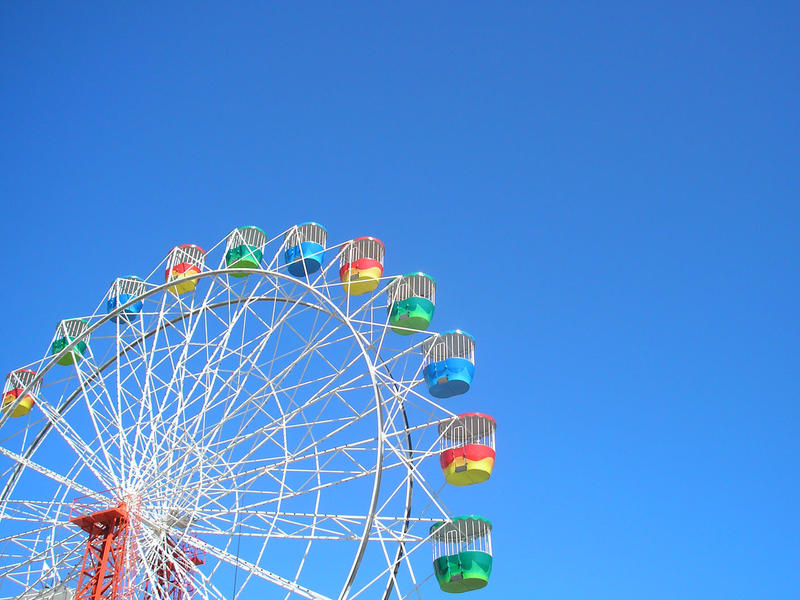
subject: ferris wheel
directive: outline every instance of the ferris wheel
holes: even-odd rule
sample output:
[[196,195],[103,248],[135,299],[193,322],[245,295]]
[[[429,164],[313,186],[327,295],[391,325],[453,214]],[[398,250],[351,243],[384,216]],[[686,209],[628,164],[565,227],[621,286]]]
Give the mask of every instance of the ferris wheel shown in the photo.
[[[467,400],[475,369],[475,340],[463,330],[429,331],[435,307],[436,281],[425,273],[384,274],[385,245],[376,238],[362,237],[330,245],[325,227],[312,222],[295,225],[272,238],[256,226],[237,228],[208,251],[192,243],[174,247],[150,275],[117,277],[92,313],[60,321],[42,359],[10,371],[5,382],[0,413],[0,597],[30,600],[236,600],[240,598],[421,598],[445,592],[466,592],[486,586],[492,569],[491,522],[482,516],[452,514],[446,504],[450,487],[479,484],[489,479],[495,460],[495,421]],[[468,493],[459,493],[458,502],[468,503]]]

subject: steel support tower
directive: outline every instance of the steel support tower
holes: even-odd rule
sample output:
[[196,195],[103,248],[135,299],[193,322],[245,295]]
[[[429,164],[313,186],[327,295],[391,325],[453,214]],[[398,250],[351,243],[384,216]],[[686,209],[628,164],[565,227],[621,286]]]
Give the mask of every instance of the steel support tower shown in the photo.
[[127,506],[123,502],[115,507],[88,514],[81,514],[70,518],[70,522],[78,526],[89,534],[78,584],[74,598],[76,600],[123,600],[125,595],[119,593],[124,574],[125,552],[129,526]]

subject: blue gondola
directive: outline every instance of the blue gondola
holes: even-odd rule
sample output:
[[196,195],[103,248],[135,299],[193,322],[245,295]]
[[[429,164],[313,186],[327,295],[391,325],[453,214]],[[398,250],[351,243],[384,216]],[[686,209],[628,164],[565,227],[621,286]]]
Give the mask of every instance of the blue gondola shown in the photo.
[[475,339],[469,334],[460,330],[453,330],[442,333],[427,340],[423,347],[426,358],[423,374],[432,397],[445,398],[465,393],[469,390],[473,380],[475,368]]
[[324,253],[327,241],[327,230],[320,224],[313,222],[305,222],[294,227],[287,232],[284,242],[284,260],[290,274],[296,277],[302,277],[317,272],[324,263]]
[[[121,306],[142,295],[145,290],[145,284],[138,276],[129,276],[116,279],[110,289],[106,305],[107,312],[111,313]],[[118,322],[120,317],[127,321],[131,321],[141,313],[143,307],[143,303],[141,300],[129,306],[113,318],[114,322]]]

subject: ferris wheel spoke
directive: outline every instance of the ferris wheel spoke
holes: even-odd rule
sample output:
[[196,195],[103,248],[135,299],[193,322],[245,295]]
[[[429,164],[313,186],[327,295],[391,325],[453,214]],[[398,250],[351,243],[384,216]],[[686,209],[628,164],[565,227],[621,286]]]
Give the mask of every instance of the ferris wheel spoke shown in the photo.
[[210,544],[199,538],[193,537],[190,542],[196,547],[201,549],[232,566],[248,570],[255,576],[263,580],[276,585],[284,589],[311,600],[331,600],[330,598],[305,587],[298,585],[290,580],[275,574],[265,569],[242,558],[231,554],[224,550]]
[[57,509],[67,509],[72,505],[59,502],[55,499],[51,502],[32,500],[15,500],[7,500],[0,508],[0,513],[4,519],[8,519],[12,521],[19,522],[47,523],[47,526],[42,529],[48,529],[50,525],[63,523],[63,519],[57,517],[49,516],[51,512],[61,511]]
[[[262,426],[261,430],[265,432],[279,428],[296,426],[291,423],[295,418],[300,416],[308,409],[315,404],[329,399],[337,393],[341,386],[331,389],[331,385],[336,381],[336,375],[332,374],[312,381],[310,380],[305,382],[306,385],[316,385],[324,381],[322,386],[307,398],[305,402],[300,404],[293,401],[293,397],[288,399],[294,406],[292,410],[283,414],[279,417],[275,417],[272,421]],[[276,388],[270,381],[269,385],[275,398],[288,391],[296,392],[301,389],[300,385],[290,387],[288,390],[284,388]],[[348,390],[369,389],[369,385],[359,386],[351,386]],[[356,381],[362,377],[360,375],[347,383],[352,385]],[[306,427],[302,423],[299,427]]]
[[[298,447],[292,454],[293,456],[302,454],[308,452],[313,448],[334,438],[353,425],[369,417],[372,413],[378,411],[377,407],[373,406],[360,412],[356,412],[344,420],[342,424],[319,438],[313,443],[308,444],[303,447]],[[377,437],[370,438],[377,443]]]
[[[245,316],[253,320],[265,330],[270,331],[275,328],[275,324],[285,320],[288,314],[280,313],[276,313],[274,309],[281,303],[283,310],[290,310],[299,315],[305,311],[318,311],[319,307],[316,303],[303,301],[302,297],[296,297],[292,294],[281,290],[279,283],[273,280],[273,286],[270,290],[269,294],[256,295],[256,289],[250,293],[252,301],[247,303],[247,311]],[[270,319],[265,319],[259,312],[255,310],[255,303],[264,301],[267,300],[272,301],[273,307]],[[272,293],[280,290],[282,293],[279,295]],[[258,285],[264,284],[266,280],[261,280]]]
[[[293,582],[297,584],[305,566],[311,547],[312,541],[310,538],[306,544],[294,575]],[[314,466],[317,471],[316,476],[316,480],[319,485],[322,481],[322,475],[320,472],[320,460],[319,456],[314,456]],[[321,490],[316,493],[313,509],[316,516],[320,511],[320,502],[322,493]],[[319,522],[318,517],[314,516],[312,524],[311,532],[316,535]],[[277,523],[277,516],[272,520],[269,532],[272,533]],[[282,482],[285,482],[288,475],[288,471],[284,470]],[[290,594],[288,591],[285,596],[285,600],[288,600]],[[282,509],[283,503],[277,505],[278,510]],[[263,547],[266,547],[267,540],[264,540]],[[292,393],[292,402],[294,402],[294,393]],[[284,430],[284,439],[286,434],[286,430]],[[280,489],[284,489],[283,485]]]
[[[443,415],[454,416],[454,413],[421,393],[415,388],[422,381],[416,380],[407,381],[399,380],[393,380],[379,374],[379,377],[385,385],[394,387],[396,392],[395,397],[401,398],[405,407],[413,407],[424,413],[432,422],[437,419],[436,415]],[[438,421],[446,420],[439,416]]]
[[[260,406],[251,413],[251,420],[262,414],[270,419],[269,423],[243,435],[238,433],[231,439],[223,439],[212,443],[207,446],[209,449],[215,446],[227,446],[234,441],[243,445],[256,439],[261,438],[266,435],[272,436],[283,428],[287,429],[308,427],[306,423],[298,423],[284,422],[286,415],[279,417],[273,417]],[[315,380],[307,381],[296,386],[283,387],[280,391],[284,393],[295,390],[301,390],[304,385],[314,385],[329,378],[325,376]],[[360,386],[352,386],[348,388],[339,388],[330,393],[370,389],[370,385],[365,384]],[[320,420],[316,423],[325,425],[346,420],[343,416],[333,419]],[[294,414],[288,417],[290,418],[296,415]],[[298,409],[297,414],[301,413]]]
[[412,463],[405,457],[401,451],[389,444],[389,447],[402,464],[407,466],[408,472],[418,487],[422,489],[429,500],[440,512],[444,516],[450,514],[441,504],[437,494],[432,490],[428,484],[419,473],[418,469],[412,468]]
[[75,481],[69,479],[41,465],[30,459],[2,447],[0,447],[0,454],[1,454],[34,471],[39,473],[60,484],[67,486],[84,495],[90,496],[95,494],[93,490]]
[[[388,571],[391,575],[391,588],[387,588],[384,594],[383,598],[388,598],[392,588],[400,599],[407,598],[413,593],[421,600],[419,592],[419,585],[413,568],[410,559],[411,552],[406,551],[407,543],[403,540],[398,540],[398,549],[394,560],[390,561],[387,554],[383,552],[389,565]],[[405,564],[411,583],[411,592],[405,595],[401,594],[396,577],[398,569],[401,563]]]
[[[238,535],[248,538],[317,539],[345,541],[356,541],[368,517],[363,515],[288,512],[284,511],[258,511],[244,507],[238,514],[243,517],[242,530]],[[429,526],[434,523],[440,521],[443,517],[412,518],[384,515],[376,515],[375,520],[379,528],[371,539],[375,541],[388,538],[379,532],[390,532],[392,540],[398,542],[418,542],[426,537],[407,533],[398,533],[405,521]],[[203,536],[216,535],[225,537],[231,535],[224,519],[227,515],[223,514],[217,515],[210,514],[208,518],[217,518],[222,524],[218,527],[206,525],[197,528],[196,533]],[[273,532],[268,532],[263,528],[276,520],[281,523],[281,527]]]
[[[382,376],[386,377],[392,366],[396,365],[399,361],[411,357],[420,358],[420,350],[425,342],[425,338],[415,344],[410,345],[406,348],[397,352],[387,359],[381,359],[380,347],[376,352],[377,359],[375,363],[375,367]],[[422,370],[422,362],[420,361],[419,365],[413,373],[412,380],[417,379]]]
[[[185,409],[185,400],[182,393],[177,391],[182,387],[185,374],[184,365],[195,355],[189,352],[190,345],[185,343],[178,346],[181,353],[177,362],[171,358],[173,354],[171,350],[174,346],[169,346],[166,355],[170,357],[172,378],[165,384],[165,391],[162,395],[162,400],[157,409],[158,417],[152,420],[156,422],[149,429],[149,434],[142,453],[150,456],[149,467],[144,473],[152,472],[164,466],[157,457],[168,460],[172,453],[156,452],[152,451],[158,444],[158,439],[173,440],[176,433],[176,427]],[[175,410],[171,411],[173,416],[170,421],[165,421],[163,415],[168,414],[168,409],[175,405]],[[148,373],[152,382],[155,376],[152,368]],[[192,326],[192,332],[196,331],[199,319]],[[154,342],[151,351],[154,355],[156,346]],[[201,347],[197,352],[203,351]]]
[[352,321],[358,321],[357,317],[361,314],[365,314],[372,311],[380,301],[386,297],[386,284],[391,281],[395,277],[381,277],[379,280],[379,286],[371,295],[368,299],[359,304],[350,302],[351,298],[349,295],[345,294],[341,301],[342,305],[346,307],[348,318]]
[[305,454],[282,457],[278,459],[246,460],[241,460],[231,463],[231,467],[246,466],[251,466],[251,468],[226,476],[220,475],[216,480],[217,485],[223,486],[228,485],[234,478],[247,481],[251,479],[255,481],[262,475],[270,471],[283,468],[293,462],[303,462],[334,453],[341,452],[344,448],[351,452],[362,452],[373,453],[377,451],[376,438],[369,438],[343,445],[327,448],[322,450],[316,449]]
[[[401,595],[397,581],[395,569],[396,565],[389,559],[385,548],[385,544],[381,540],[381,545],[385,559],[390,564],[387,568],[380,572],[361,588],[349,597],[353,599],[360,597],[367,591],[374,593],[370,588],[379,582],[381,582],[388,574],[390,582],[388,590],[394,590],[398,598],[406,598],[407,596]],[[413,569],[411,572],[413,582]]]
[[[393,561],[389,560],[387,555],[387,561],[389,564],[386,569],[385,569],[376,575],[361,588],[350,596],[350,598],[354,599],[359,597],[367,591],[372,586],[383,579],[387,575],[393,572],[396,565]],[[410,555],[415,551],[421,548],[430,538],[430,533],[426,537],[416,540],[416,543],[406,552],[406,556]],[[390,530],[385,532],[390,538],[394,538]],[[380,528],[379,523],[375,528]],[[408,596],[401,596],[402,599]],[[409,569],[411,568],[409,563]]]
[[[105,386],[101,386],[101,392],[95,396],[98,400],[98,404],[91,402],[85,383],[81,377],[80,370],[76,369],[79,383],[83,391],[83,396],[89,417],[95,434],[94,438],[97,442],[105,462],[105,472],[108,477],[108,481],[114,486],[119,486],[120,482],[117,476],[122,458],[122,449],[120,447],[119,458],[112,458],[107,440],[114,438],[113,434],[121,424],[121,418],[113,419],[113,408],[108,415],[103,415],[96,409],[104,395],[110,402],[111,398]],[[100,424],[101,419],[107,422]],[[103,382],[102,377],[98,381]]]
[[[291,489],[288,497],[294,497],[322,489],[331,485],[353,481],[362,477],[374,474],[374,466],[370,469],[361,469],[359,473],[355,475],[324,484],[320,484],[312,488],[303,489],[314,477],[310,477],[303,485],[296,489]],[[248,471],[244,476],[249,475],[249,481],[255,482],[263,475],[274,477],[271,473],[272,468],[259,467]],[[276,463],[275,468],[280,467],[287,471],[287,465],[296,462],[300,459],[288,458],[279,463]],[[331,455],[336,455],[345,451],[342,447],[330,448],[326,454]],[[278,496],[272,501],[281,501],[284,496]],[[314,458],[315,454],[311,454],[303,458]],[[376,441],[373,439],[368,441],[375,443]],[[374,452],[376,450],[371,448],[369,449]],[[317,456],[323,456],[320,452]],[[349,460],[353,460],[351,455]]]
[[62,580],[70,578],[58,575],[59,571],[67,571],[74,574],[74,566],[69,565],[81,551],[81,536],[79,531],[70,531],[68,536],[55,542],[51,540],[46,544],[39,542],[32,538],[19,537],[15,540],[11,540],[18,549],[16,554],[8,551],[8,543],[4,543],[4,550],[2,560],[0,564],[0,582],[7,581],[12,581],[24,587],[26,591],[34,589],[54,580]]
[[[29,516],[23,519],[15,518],[6,516],[10,521],[31,523],[32,522],[38,523],[36,527],[16,532],[14,534],[3,537],[0,537],[0,544],[5,544],[9,542],[18,542],[43,532],[50,532],[54,527],[66,525],[65,523],[53,521],[49,522],[42,518],[36,519]],[[4,552],[6,558],[8,554]]]
[[[335,396],[338,388],[330,389],[332,383],[336,380],[332,379],[324,384],[322,388],[309,397],[303,404],[298,405],[282,419],[283,425],[287,424],[296,417],[302,414],[313,405],[323,401],[328,401]],[[357,381],[367,376],[362,373],[357,375],[339,385],[350,386]],[[356,364],[359,359],[354,357],[342,370],[345,371]],[[361,418],[367,415],[354,410],[350,407],[351,411]],[[374,407],[368,410],[371,412],[375,410]],[[304,441],[302,438],[299,443]],[[316,440],[318,442],[324,440]]]
[[[219,423],[205,434],[206,440],[201,439],[200,442],[203,451],[210,451],[212,443],[209,441],[217,438],[219,433],[226,424],[235,416],[235,412],[232,407],[227,407],[226,412],[220,420]],[[232,439],[223,441],[229,451],[237,445],[236,439],[239,435],[234,435]],[[230,392],[235,397],[240,394],[246,380],[244,377],[240,384]],[[252,351],[256,356],[263,350],[264,344],[261,344]]]
[[[346,477],[307,488],[301,488],[293,490],[287,494],[276,495],[275,497],[261,500],[250,505],[252,508],[269,505],[274,503],[312,493],[338,485],[342,485],[354,482],[360,479],[375,475],[375,466],[370,469],[365,470],[361,473],[348,477]],[[407,461],[399,461],[394,463],[384,465],[382,470],[387,471],[402,468],[407,468]]]
[[316,402],[322,397],[316,394],[308,399],[306,403],[293,410],[290,414],[275,418],[272,422],[267,424],[260,429],[256,431],[256,434],[264,433],[270,430],[277,431],[282,426],[289,427],[288,421],[301,414],[307,407]]
[[[270,340],[272,330],[271,330],[265,334],[259,344],[250,352],[246,358],[242,357],[240,364],[241,367],[245,362],[254,367],[256,357],[260,355],[266,345]],[[219,428],[215,428],[209,433],[213,436],[218,432]],[[243,385],[247,378],[246,373],[243,378],[239,388]],[[240,369],[231,374],[229,380],[233,378],[234,373],[239,373]],[[223,390],[221,388],[219,392],[220,394]]]
[[[65,469],[63,474],[56,474],[53,470],[45,469],[38,465],[30,458],[34,454],[26,452],[25,456],[12,453],[12,462],[16,467],[12,472],[12,478],[7,481],[2,493],[3,500],[0,504],[0,520],[2,520],[8,508],[17,505],[18,501],[11,497],[19,480],[15,476],[19,471],[27,466],[34,472],[38,471],[47,477],[53,474],[57,477],[50,480],[60,485],[61,493],[53,493],[53,500],[33,505],[30,500],[23,501],[31,508],[42,508],[48,511],[42,513],[46,516],[53,512],[60,514],[64,508],[64,501],[67,495],[77,489],[83,492],[88,491],[89,488],[65,484],[68,481],[75,481],[87,466],[78,458],[69,469]],[[0,452],[8,456],[7,452],[3,452],[4,448],[0,447]],[[40,482],[36,489],[44,489]]]
[[[160,411],[164,406],[159,407],[153,400],[159,393],[167,388],[168,384],[159,374],[159,367],[165,364],[171,358],[170,345],[160,346],[160,340],[167,340],[166,326],[160,326],[157,320],[154,331],[148,332],[143,325],[138,333],[135,346],[126,352],[119,352],[121,367],[115,370],[118,378],[115,384],[120,402],[125,401],[126,408],[118,411],[118,445],[128,459],[121,477],[126,482],[131,476],[141,478],[141,462],[147,452],[147,447],[145,440],[152,441],[153,430],[160,426]],[[119,373],[124,370],[128,371],[124,379],[119,379]],[[148,339],[151,344],[149,352],[147,346]],[[162,314],[158,313],[155,318],[160,319]],[[125,384],[132,382],[131,389]]]
[[[315,326],[311,328],[314,335],[306,337],[301,334],[290,322],[285,325],[301,342],[302,351],[298,356],[295,362],[299,362],[302,360],[311,360],[312,356],[320,359],[327,364],[330,368],[335,370],[336,368],[322,351],[327,347],[333,346],[345,341],[351,340],[352,336],[351,332],[345,332],[338,338],[331,339],[331,336],[340,330],[338,328],[332,329],[329,333],[322,337],[317,337],[324,332],[325,327],[334,319],[331,315],[321,326],[318,333],[314,333]],[[279,380],[280,382],[285,377],[287,373],[285,368]]]
[[[218,460],[225,460],[232,475],[238,476],[239,465],[257,464],[250,459],[252,452],[252,446],[257,445],[252,443],[251,450],[239,458],[235,458],[230,454],[241,445],[247,447],[246,443],[248,440],[241,442],[233,438],[231,439],[225,438],[216,443],[202,443],[197,447],[201,450],[202,454],[214,457]],[[262,457],[258,461],[263,464],[267,464],[275,459],[268,457]],[[285,449],[278,445],[281,457],[285,453]],[[261,444],[266,443],[266,438],[263,438]]]
[[[384,319],[383,325],[379,324],[371,317],[367,322],[355,320],[363,336],[363,330],[367,329],[369,337],[365,341],[374,352],[376,357],[380,357],[381,351],[383,347],[387,332],[389,331],[388,322],[388,312]],[[373,305],[374,300],[378,298],[378,293],[361,308],[364,309],[368,308],[372,317]],[[373,328],[377,328],[379,332],[377,343],[373,341]],[[385,291],[385,288],[381,291]]]
[[108,465],[104,465],[96,459],[96,452],[88,444],[46,400],[41,395],[38,399],[38,405],[52,427],[75,454],[85,463],[87,468],[94,474],[98,481],[107,483],[106,487],[114,487],[115,476],[108,469]]
[[[334,345],[350,339],[350,336],[345,334],[343,337],[321,341],[317,340],[314,346],[308,345],[304,347],[292,350],[281,356],[273,357],[269,365],[277,364],[280,360],[296,354],[298,355],[278,372],[274,373],[270,370],[266,373],[262,372],[265,380],[272,382],[273,386],[286,390],[299,388],[308,383],[300,383],[293,386],[284,386],[284,382],[287,376],[292,374],[293,369],[304,361],[307,361],[314,356],[321,354],[320,349],[325,347],[325,345]],[[336,378],[339,374],[338,368],[329,363],[327,365],[332,371],[328,378]],[[331,331],[328,336],[332,335],[335,331]]]
[[[239,488],[231,488],[241,478],[239,474],[235,473],[232,468],[228,467],[224,473],[215,467],[213,463],[208,463],[198,464],[191,470],[187,470],[180,475],[174,475],[163,479],[162,488],[169,489],[180,480],[192,475],[201,468],[205,468],[212,479],[212,482],[197,482],[196,484],[188,483],[182,486],[183,490],[188,494],[197,493],[204,490],[209,494],[215,491],[221,493],[229,493]],[[261,468],[254,471],[261,475],[266,475],[274,478],[274,475]],[[273,494],[274,492],[265,491],[266,494]]]
[[[296,357],[288,364],[276,373],[273,373],[273,368],[279,358],[274,353],[267,372],[267,380],[274,393],[277,389],[281,389],[285,380],[302,361],[308,361],[311,356],[316,352],[316,345],[327,341],[337,330],[333,328],[330,332],[321,338],[314,336],[309,339],[314,341],[305,340],[295,332],[294,333],[300,337],[302,343],[301,348]],[[329,362],[328,365],[333,371],[326,384],[327,385],[334,381],[337,373],[336,369]],[[338,341],[350,339],[347,336]],[[279,336],[283,333],[280,330]]]
[[[329,453],[347,452],[347,447],[337,447],[321,452],[317,449],[306,457],[303,453],[315,447],[319,448],[319,444],[329,438],[331,438],[340,433],[355,422],[368,416],[375,409],[373,408],[348,419],[344,419],[344,424],[323,437],[317,439],[315,444],[310,444],[306,447],[302,449],[298,449],[295,453],[280,464],[285,465],[295,460],[301,460],[311,457]],[[361,446],[365,443],[375,443],[375,437],[351,446],[354,448]],[[359,461],[354,461],[352,456],[347,457],[357,465]],[[260,473],[260,469],[255,469],[251,472]],[[362,471],[362,474],[368,474],[372,471]]]
[[[116,427],[115,431],[102,435],[98,434],[99,439],[113,439],[116,443],[118,450],[118,468],[117,485],[126,484],[128,479],[126,471],[125,456],[130,457],[132,454],[128,438],[122,434],[124,430],[123,419],[123,402],[125,402],[125,413],[132,407],[125,401],[126,395],[122,377],[122,370],[118,368],[115,372],[114,388],[117,393],[113,395],[115,402],[111,403],[110,410],[111,419]],[[119,357],[123,345],[123,340],[119,333],[119,321],[118,319],[115,351]],[[113,393],[107,388],[105,378],[101,377],[99,379],[103,387],[103,391],[110,401]],[[104,452],[106,452],[104,444]]]
[[73,530],[65,533],[70,537],[55,539],[50,534],[45,541],[42,536],[51,533],[51,529],[28,532],[4,539],[0,544],[3,552],[0,561],[0,583],[8,578],[16,577],[30,580],[31,576],[37,572],[48,572],[50,577],[54,576],[53,571],[59,567],[66,559],[73,557],[81,550],[81,544],[77,534]]
[[[141,437],[146,429],[142,426],[147,416],[153,416],[151,400],[151,382],[148,377],[151,369],[147,368],[143,374],[136,368],[138,364],[144,363],[150,368],[155,355],[147,352],[147,341],[152,338],[154,347],[161,330],[157,328],[149,332],[141,321],[138,329],[130,325],[135,337],[122,347],[118,341],[115,347],[118,367],[114,370],[116,378],[115,385],[120,403],[125,400],[128,407],[124,414],[120,409],[117,421],[119,425],[118,437],[122,463],[123,447],[128,454],[128,467],[132,473],[138,474],[139,464],[137,453],[140,448]],[[126,483],[130,475],[122,465],[120,477]],[[117,321],[117,341],[122,339],[119,330],[121,320]],[[130,425],[124,425],[125,414],[129,416]],[[133,389],[128,389],[127,382],[134,382]],[[133,437],[129,436],[129,431],[133,431]],[[139,394],[133,391],[139,389]]]
[[[379,543],[385,560],[388,566],[384,573],[388,573],[389,579],[386,589],[393,589],[399,598],[401,596],[400,587],[397,578],[397,572],[396,565],[389,556],[389,552],[387,551],[386,542],[383,535],[379,535]],[[404,545],[404,541],[396,539],[396,537],[392,535],[391,531],[381,527],[379,522],[375,522],[375,529],[379,531],[384,531],[389,534],[392,542],[398,542]]]
[[[322,324],[318,323],[319,315],[317,311],[312,328],[312,334],[307,339],[292,329],[301,344],[282,355],[277,353],[279,345],[277,343],[272,358],[269,362],[270,367],[264,379],[282,383],[283,380],[299,362],[306,358],[320,347],[326,344],[332,345],[348,339],[348,335],[338,338],[331,338],[339,328],[334,328],[321,337],[329,323],[333,322],[333,315],[329,314]],[[297,353],[296,358],[277,373],[273,373],[272,367],[282,359]],[[276,329],[277,325],[271,323],[270,330]],[[286,325],[291,329],[291,323]]]
[[[200,580],[203,585],[199,590],[203,600],[226,600],[226,596],[221,591],[212,580],[210,576],[208,576],[198,569],[193,574]],[[198,589],[197,588],[188,591],[187,597],[192,597],[198,593]]]

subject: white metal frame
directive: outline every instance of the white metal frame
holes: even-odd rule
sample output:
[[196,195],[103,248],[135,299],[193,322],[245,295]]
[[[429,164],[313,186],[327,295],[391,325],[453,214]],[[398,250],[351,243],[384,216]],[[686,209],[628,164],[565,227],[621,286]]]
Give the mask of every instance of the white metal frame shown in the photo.
[[[38,387],[36,407],[27,418],[9,419],[10,410],[0,414],[0,582],[0,596],[20,596],[48,585],[75,584],[86,535],[67,521],[74,497],[83,495],[112,503],[125,499],[131,508],[133,537],[130,560],[139,570],[129,573],[129,584],[138,592],[155,585],[157,565],[175,554],[178,543],[189,543],[207,552],[208,564],[185,574],[187,591],[205,600],[233,597],[220,583],[238,577],[236,597],[255,580],[267,581],[285,590],[285,598],[421,598],[420,587],[430,576],[427,559],[424,578],[416,576],[412,554],[430,539],[426,527],[449,516],[440,496],[443,482],[431,479],[440,441],[438,426],[455,415],[424,394],[421,374],[425,333],[403,340],[388,332],[386,278],[378,291],[357,301],[343,292],[334,261],[305,279],[291,277],[279,267],[285,231],[266,243],[275,250],[262,269],[224,269],[224,240],[206,253],[202,272],[183,278],[199,282],[196,291],[177,297],[166,292],[175,282],[162,283],[165,260],[143,281],[143,293],[106,315],[104,299],[87,319],[90,325],[55,357],[48,354],[30,366],[38,372],[21,396]],[[320,589],[309,573],[333,542],[351,550],[352,560],[337,588]],[[268,542],[286,547],[298,557],[292,573],[270,571],[273,550]],[[56,366],[57,359],[91,336],[84,360],[68,367]],[[145,303],[141,315],[131,321],[115,318],[139,301]],[[215,249],[222,253],[218,269],[208,268]],[[363,504],[362,514],[349,509]]]

